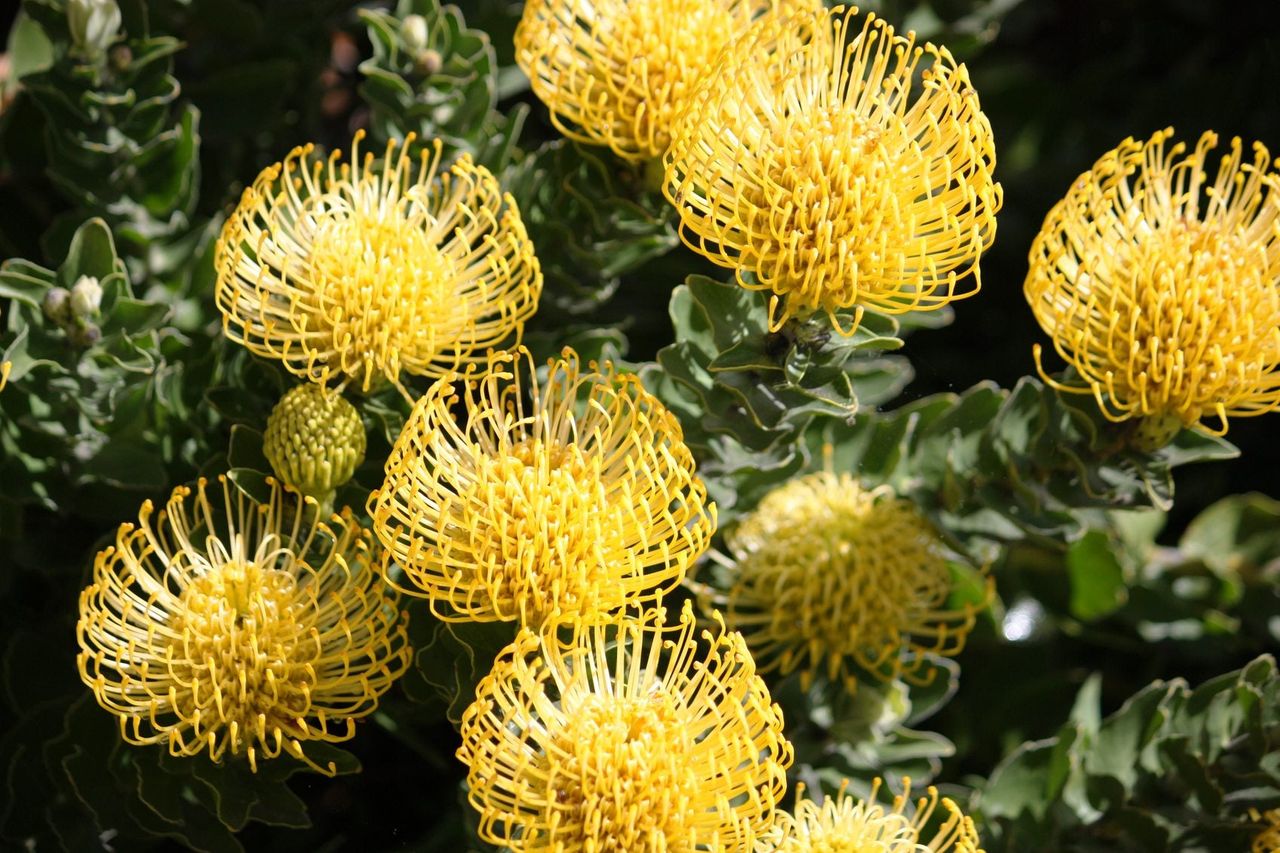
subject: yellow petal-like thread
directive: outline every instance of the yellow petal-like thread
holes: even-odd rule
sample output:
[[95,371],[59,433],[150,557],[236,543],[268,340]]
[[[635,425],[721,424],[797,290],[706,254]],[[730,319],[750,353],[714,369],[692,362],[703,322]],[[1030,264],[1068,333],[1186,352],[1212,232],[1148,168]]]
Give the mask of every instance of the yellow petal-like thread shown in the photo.
[[890,487],[864,488],[849,475],[818,472],[794,480],[768,494],[757,508],[725,536],[734,564],[734,578],[728,594],[728,624],[743,633],[762,671],[800,672],[806,686],[821,672],[855,690],[856,678],[850,662],[886,681],[900,676],[915,683],[932,679],[935,669],[926,655],[956,655],[962,648],[980,609],[970,604],[954,610],[947,607],[953,580],[938,533],[910,502],[895,497]]
[[375,711],[380,695],[403,673],[410,659],[405,615],[397,610],[397,597],[379,578],[370,554],[371,537],[347,511],[324,522],[314,522],[315,504],[269,480],[271,498],[265,505],[252,501],[222,478],[220,489],[178,487],[156,517],[150,500],[143,505],[138,525],[122,524],[114,544],[96,555],[92,584],[81,594],[77,632],[79,673],[102,707],[118,717],[123,738],[133,744],[166,743],[172,755],[246,756],[255,772],[259,761],[286,753],[325,773],[334,773],[334,765],[321,766],[306,756],[306,741],[342,742],[355,735],[356,720]]
[[[1230,417],[1259,415],[1280,408],[1280,182],[1265,146],[1254,144],[1250,163],[1238,138],[1232,140],[1210,180],[1216,133],[1205,132],[1192,150],[1180,142],[1168,146],[1173,130],[1165,129],[1144,142],[1128,139],[1102,157],[1049,213],[1031,249],[1024,294],[1058,354],[1078,372],[1080,382],[1059,383],[1045,373],[1037,346],[1036,363],[1044,379],[1063,391],[1092,394],[1112,422],[1144,417],[1150,437],[1143,443],[1157,447],[1178,428],[1196,426],[1222,435]],[[1206,417],[1217,420],[1213,430],[1201,422]]]
[[263,450],[277,476],[287,485],[320,501],[326,500],[338,488],[350,480],[365,455],[366,441],[364,426],[355,407],[335,390],[311,383],[304,383],[289,390],[271,411],[263,438]]
[[660,607],[638,618],[588,626],[576,621],[564,628],[568,638],[524,629],[477,688],[476,699],[463,716],[459,757],[468,767],[469,799],[481,814],[480,833],[485,840],[516,850],[618,852],[684,850],[749,851],[755,838],[768,827],[786,784],[785,771],[793,756],[783,735],[781,711],[773,704],[740,635],[725,630],[722,622],[696,639],[692,610],[686,605],[677,624],[667,625]]
[[501,193],[495,176],[465,155],[441,170],[439,140],[414,163],[405,147],[389,143],[379,167],[371,154],[360,155],[358,134],[348,163],[336,152],[325,161],[311,159],[312,145],[297,148],[281,163],[268,167],[247,190],[223,230],[216,249],[217,298],[227,336],[261,356],[280,359],[291,372],[322,385],[333,377],[343,384],[353,379],[366,391],[382,377],[404,390],[400,373],[439,377],[464,364],[483,360],[488,349],[520,335],[524,323],[535,311],[542,284],[540,267],[513,199]]
[[[535,382],[533,361],[527,352],[491,354],[486,371],[471,370],[436,383],[419,401],[387,460],[385,485],[369,499],[376,532],[387,549],[387,565],[399,564],[411,585],[406,591],[429,597],[433,612],[445,620],[517,620],[535,625],[558,613],[588,620],[629,603],[650,601],[680,583],[691,563],[706,550],[715,527],[715,515],[675,417],[631,375],[618,374],[609,363],[582,371],[576,354],[567,348],[550,366],[545,383]],[[466,423],[458,425],[453,413],[460,396]]]
[[1263,824],[1263,828],[1254,839],[1251,849],[1252,853],[1280,853],[1280,808],[1270,810],[1264,813],[1260,813],[1255,810],[1251,810],[1250,815],[1251,819]]
[[719,51],[750,28],[754,19],[801,3],[796,0],[527,0],[515,35],[516,61],[530,79],[533,92],[549,107],[552,122],[564,135],[584,143],[609,146],[618,155],[634,162],[656,158],[667,149],[672,123],[698,83],[713,73]]
[[[915,42],[914,32],[902,36],[872,14],[859,25],[856,8],[795,14],[782,23],[767,21],[722,57],[722,67],[700,88],[676,124],[666,157],[665,195],[679,208],[683,241],[713,262],[734,269],[743,287],[771,292],[770,321],[776,330],[789,318],[854,309],[854,319],[846,334],[855,331],[865,307],[888,313],[935,309],[980,289],[978,257],[993,242],[1002,193],[992,176],[996,156],[991,130],[964,68],[944,48]],[[972,273],[971,288],[962,289],[959,281]]]
[[[902,791],[888,808],[876,801],[882,780],[874,779],[870,796],[865,800],[848,795],[846,780],[837,796],[826,798],[820,805],[806,798],[803,784],[798,785],[797,802],[793,815],[778,811],[772,832],[757,842],[756,853],[907,853],[982,853],[975,825],[949,797],[940,799],[936,788],[928,787],[926,796],[913,803],[910,798],[911,781],[904,777]],[[947,815],[939,829],[926,839],[922,836],[940,801]]]
[[12,362],[6,361],[1,363],[0,364],[0,390],[3,390],[7,383],[12,367]]

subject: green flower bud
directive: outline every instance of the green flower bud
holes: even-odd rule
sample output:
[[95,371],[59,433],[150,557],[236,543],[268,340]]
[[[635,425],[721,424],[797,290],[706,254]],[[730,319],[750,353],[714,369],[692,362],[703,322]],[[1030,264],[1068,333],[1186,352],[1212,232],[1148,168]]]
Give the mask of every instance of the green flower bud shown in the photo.
[[415,69],[421,74],[427,78],[439,73],[443,65],[443,59],[441,55],[438,51],[431,49],[427,49],[418,54],[415,61]]
[[81,276],[75,283],[70,292],[70,309],[72,314],[76,319],[81,320],[96,318],[99,312],[103,291],[98,279],[90,276]]
[[68,332],[68,336],[74,347],[87,348],[99,342],[102,336],[101,330],[97,325],[90,323],[75,323]]
[[67,324],[70,319],[70,293],[67,289],[60,287],[53,287],[46,293],[42,303],[42,310],[45,317],[50,321],[62,326]]
[[400,27],[400,37],[407,49],[413,55],[417,55],[428,47],[428,29],[426,20],[422,15],[411,14],[402,19]]
[[338,392],[321,385],[306,383],[295,387],[284,395],[270,414],[264,437],[264,451],[277,477],[303,494],[321,501],[328,499],[336,489],[350,480],[365,454],[367,436],[356,408]]
[[121,12],[115,0],[69,0],[66,11],[70,33],[77,52],[84,57],[92,59],[102,57],[107,49],[115,39],[121,25]]

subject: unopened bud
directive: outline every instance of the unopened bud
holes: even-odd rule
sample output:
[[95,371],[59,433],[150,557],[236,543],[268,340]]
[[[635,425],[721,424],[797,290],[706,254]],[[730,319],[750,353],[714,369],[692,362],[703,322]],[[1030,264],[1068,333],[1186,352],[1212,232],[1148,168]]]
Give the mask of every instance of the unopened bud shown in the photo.
[[42,303],[42,311],[47,319],[61,326],[66,324],[70,318],[70,293],[67,289],[60,287],[54,287],[47,292]]
[[95,344],[101,339],[102,335],[100,328],[94,324],[89,323],[75,325],[69,332],[69,338],[74,346],[83,348],[87,348]]
[[422,15],[410,14],[401,20],[400,31],[400,38],[411,55],[416,55],[427,49],[428,44],[428,29],[426,20]]
[[441,55],[438,51],[431,49],[427,49],[418,54],[415,61],[415,69],[425,77],[430,77],[438,73],[441,69],[443,65],[443,60]]
[[117,44],[110,49],[108,56],[108,60],[113,70],[118,73],[126,71],[133,61],[133,55],[131,50],[127,44]]
[[92,59],[101,57],[115,39],[122,22],[120,9],[115,0],[69,0],[66,11],[70,34],[77,51],[83,56]]
[[278,478],[301,493],[323,501],[351,478],[364,457],[366,449],[366,435],[358,411],[337,390],[305,382],[286,393],[270,413],[264,435],[264,452]]
[[94,318],[98,317],[103,292],[98,279],[90,276],[81,276],[75,283],[70,293],[70,307],[72,315],[79,320]]

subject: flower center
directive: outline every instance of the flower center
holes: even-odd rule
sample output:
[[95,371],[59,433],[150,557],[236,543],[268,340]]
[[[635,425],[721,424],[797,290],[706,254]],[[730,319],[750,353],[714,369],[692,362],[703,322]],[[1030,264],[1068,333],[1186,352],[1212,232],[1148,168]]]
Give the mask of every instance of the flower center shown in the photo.
[[753,233],[764,235],[772,245],[764,251],[783,253],[789,260],[783,276],[788,297],[804,308],[849,307],[857,303],[860,292],[874,288],[886,264],[916,242],[905,212],[918,194],[911,168],[903,167],[913,150],[900,122],[873,125],[850,108],[815,108],[795,112],[774,126],[763,171],[769,178],[761,183],[757,198],[747,198],[743,213]]
[[[468,528],[462,538],[475,566],[498,587],[498,599],[529,623],[538,624],[554,610],[593,612],[618,606],[623,601],[600,601],[615,588],[602,582],[628,561],[622,514],[627,508],[609,495],[602,474],[602,460],[596,455],[587,456],[574,444],[556,445],[529,438],[509,448],[507,454],[481,458],[473,487],[457,499],[473,513]],[[448,521],[454,509],[445,505],[443,521]]]
[[175,681],[190,689],[178,691],[176,712],[187,720],[198,714],[206,726],[213,727],[216,721],[229,729],[232,754],[240,753],[242,738],[254,732],[262,742],[276,728],[295,735],[299,730],[298,719],[308,711],[315,674],[308,665],[320,651],[299,621],[296,609],[296,581],[289,572],[233,561],[195,577],[182,592],[180,605],[168,626],[172,635],[165,654]]
[[415,189],[402,197],[398,173],[384,177],[366,174],[357,184],[342,183],[332,192],[309,199],[297,232],[307,244],[304,278],[324,285],[313,292],[315,310],[324,328],[313,331],[331,337],[331,348],[339,362],[332,366],[347,373],[396,375],[402,362],[412,358],[428,361],[466,326],[466,302],[454,294],[455,269],[451,260],[439,248],[433,233],[437,221]]
[[547,749],[548,808],[556,814],[548,823],[557,828],[563,841],[596,841],[596,851],[690,850],[695,833],[695,814],[692,805],[698,794],[698,781],[688,758],[692,735],[681,711],[666,691],[660,690],[638,698],[592,695],[584,702],[566,710],[566,725]]

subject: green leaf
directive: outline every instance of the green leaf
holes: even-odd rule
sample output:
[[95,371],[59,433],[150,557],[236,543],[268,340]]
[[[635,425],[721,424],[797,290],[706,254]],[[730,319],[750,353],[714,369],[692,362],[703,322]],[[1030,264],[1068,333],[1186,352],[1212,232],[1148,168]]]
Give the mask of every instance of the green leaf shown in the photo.
[[1111,541],[1105,532],[1092,530],[1069,546],[1066,556],[1066,563],[1071,583],[1070,612],[1077,618],[1087,621],[1098,619],[1113,612],[1126,602],[1127,594],[1123,568],[1114,553]]

